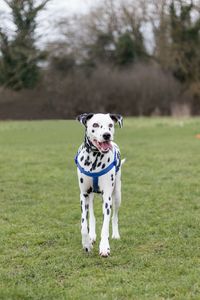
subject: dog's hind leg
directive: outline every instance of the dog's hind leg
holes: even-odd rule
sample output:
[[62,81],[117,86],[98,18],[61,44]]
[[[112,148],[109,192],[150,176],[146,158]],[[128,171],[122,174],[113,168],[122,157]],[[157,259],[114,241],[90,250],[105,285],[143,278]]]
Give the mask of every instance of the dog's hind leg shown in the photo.
[[121,171],[120,169],[116,176],[115,188],[113,192],[113,208],[112,225],[112,238],[115,239],[120,239],[119,231],[118,226],[118,212],[121,202]]
[[89,235],[92,243],[95,243],[96,239],[96,222],[94,212],[94,206],[93,208],[94,202],[94,193],[90,193],[89,196]]

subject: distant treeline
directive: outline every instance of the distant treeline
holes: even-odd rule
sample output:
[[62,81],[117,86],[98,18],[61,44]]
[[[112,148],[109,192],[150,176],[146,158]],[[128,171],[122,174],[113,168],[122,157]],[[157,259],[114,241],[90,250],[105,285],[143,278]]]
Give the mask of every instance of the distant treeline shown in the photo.
[[[87,111],[120,112],[126,115],[178,115],[185,114],[200,115],[200,1],[169,0],[121,1],[103,0],[87,13],[61,19],[55,25],[60,33],[58,40],[46,45],[42,52],[38,47],[35,31],[37,27],[37,16],[50,0],[39,2],[35,0],[5,0],[11,10],[12,20],[16,29],[12,36],[8,36],[7,31],[0,26],[0,118],[72,118],[77,114]],[[148,39],[148,32],[152,33]]]

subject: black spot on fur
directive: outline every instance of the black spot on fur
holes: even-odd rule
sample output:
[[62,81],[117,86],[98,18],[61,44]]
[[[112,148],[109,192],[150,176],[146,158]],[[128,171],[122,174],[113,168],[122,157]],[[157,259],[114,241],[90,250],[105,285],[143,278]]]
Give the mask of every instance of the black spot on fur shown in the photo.
[[89,195],[92,191],[92,187],[90,187],[87,192]]
[[114,186],[114,183],[112,183],[112,186]]
[[107,161],[109,164],[110,160],[110,156]]
[[104,193],[104,191],[102,191],[102,196]]
[[[84,194],[85,199],[87,196],[88,198],[88,194]],[[82,206],[82,202],[81,200],[81,204]]]
[[110,205],[110,209],[112,209],[112,205]]
[[110,213],[110,210],[108,208],[107,210],[107,215],[111,214]]
[[80,182],[83,183],[83,178],[80,178]]
[[95,157],[97,153],[98,152],[93,152],[93,156]]
[[115,175],[111,174],[111,181],[114,181],[114,176]]
[[85,248],[85,251],[88,252],[88,248]]
[[89,204],[86,204],[85,206],[85,210],[88,210],[89,208]]
[[92,163],[88,160],[87,160],[84,162],[84,166],[88,166]]
[[101,153],[98,153],[96,158],[93,164],[92,165],[92,169],[95,170],[97,164],[98,158],[100,154]]
[[82,224],[84,222],[84,218],[82,218]]
[[106,203],[105,206],[106,210],[108,207],[108,203]]
[[111,197],[109,197],[109,202],[111,199]]
[[102,160],[104,156],[104,154],[101,154],[100,160],[101,159]]
[[101,162],[99,162],[97,166],[98,167],[102,166],[101,165]]
[[96,130],[92,130],[92,133],[96,132],[94,131]]
[[83,155],[80,160],[81,161],[83,161],[84,157]]
[[103,164],[102,167],[103,170],[105,168],[105,164]]

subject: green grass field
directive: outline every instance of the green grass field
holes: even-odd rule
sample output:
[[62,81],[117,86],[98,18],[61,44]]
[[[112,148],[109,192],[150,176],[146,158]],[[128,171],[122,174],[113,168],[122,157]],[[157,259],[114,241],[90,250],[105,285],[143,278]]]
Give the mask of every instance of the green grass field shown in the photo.
[[177,120],[176,119],[126,119],[122,130],[116,129],[116,142],[120,145],[122,156],[128,159],[123,167],[122,204],[119,217],[121,238],[120,242],[111,240],[111,256],[107,259],[100,258],[98,254],[98,246],[102,220],[100,196],[96,196],[95,206],[98,240],[91,254],[84,253],[81,247],[79,192],[77,183],[76,170],[73,158],[83,138],[83,128],[74,121],[8,122],[0,122],[0,299],[132,299],[200,299],[200,141],[195,138],[196,133],[200,133],[200,119]]

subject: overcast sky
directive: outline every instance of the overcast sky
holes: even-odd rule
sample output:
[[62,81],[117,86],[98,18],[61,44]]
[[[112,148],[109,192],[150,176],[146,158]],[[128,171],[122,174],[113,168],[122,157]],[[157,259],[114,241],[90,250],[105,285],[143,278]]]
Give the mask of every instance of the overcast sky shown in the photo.
[[[53,13],[53,12],[57,13],[58,12],[63,14],[64,13],[70,12],[71,13],[79,12],[83,12],[87,11],[89,7],[93,5],[97,0],[51,0],[47,5],[47,9],[48,13]],[[4,0],[0,0],[0,10],[8,10],[8,6],[5,4]]]
[[[40,37],[39,42],[40,47],[44,46],[45,44],[54,40],[57,38],[58,33],[55,28],[55,24],[60,18],[64,16],[82,13],[86,13],[90,8],[95,6],[95,5],[103,0],[50,0],[50,2],[46,5],[45,9],[39,14],[38,19],[39,27],[38,25],[37,33]],[[6,16],[8,16],[9,10],[8,6],[5,4],[4,0],[0,0],[0,12],[5,16],[2,21],[2,14],[1,17],[1,25],[4,29],[6,28],[11,34],[14,28],[11,27],[11,22],[9,22]],[[152,33],[151,28],[145,27],[144,32],[147,46],[151,51],[152,45]],[[39,3],[42,0],[38,0]]]
[[44,39],[44,41],[50,41],[54,39],[54,30],[53,32],[55,22],[59,21],[60,18],[64,16],[82,13],[87,13],[88,10],[96,4],[96,3],[101,0],[50,0],[50,1],[47,5],[45,10],[39,15],[40,25],[39,31],[40,33],[40,28],[45,30],[44,31],[48,33]]
[[[54,40],[58,37],[58,32],[55,27],[55,23],[59,21],[60,18],[64,16],[83,13],[87,13],[90,8],[95,6],[98,3],[103,1],[101,0],[50,0],[50,2],[46,5],[45,9],[39,14],[38,19],[39,27],[38,25],[37,33],[40,37],[38,45],[41,47],[45,45],[45,44]],[[11,34],[15,28],[12,28],[11,23],[8,18],[9,12],[9,7],[5,4],[4,0],[0,0],[0,18],[1,26],[5,29]],[[147,23],[142,29],[143,33],[145,37],[145,42],[146,46],[151,53],[154,45],[153,38],[152,28]],[[194,3],[196,3],[200,0],[194,0]],[[38,0],[36,1],[40,2],[43,0]]]
[[56,11],[59,13],[71,13],[82,12],[86,12],[90,6],[91,6],[94,4],[95,0],[52,0],[48,5],[48,9],[50,12],[54,12]]
[[[42,38],[42,41],[49,41],[53,39],[55,34],[54,30],[54,26],[55,22],[59,20],[61,17],[74,14],[85,13],[100,0],[50,0],[50,1],[46,6],[45,10],[44,11],[40,13],[38,18],[39,22],[38,33],[41,35],[45,34]],[[3,13],[4,19],[2,23],[1,21],[1,24],[4,28],[7,27],[6,29],[10,28],[11,23],[7,20],[6,16],[9,12],[9,8],[8,8],[7,4],[5,4],[4,0],[0,0],[0,13]]]

